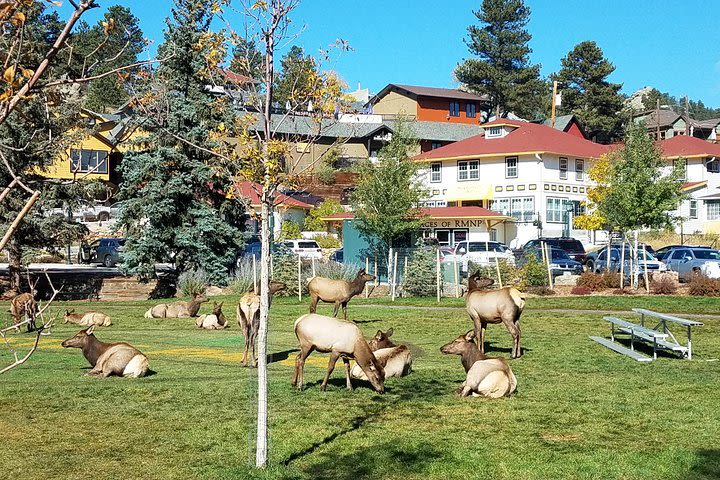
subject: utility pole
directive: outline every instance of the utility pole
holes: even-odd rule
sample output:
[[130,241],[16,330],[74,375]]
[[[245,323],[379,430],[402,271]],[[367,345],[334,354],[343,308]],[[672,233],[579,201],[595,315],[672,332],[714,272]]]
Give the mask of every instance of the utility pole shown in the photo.
[[660,122],[659,118],[660,104],[660,100],[658,97],[656,104],[656,140],[659,141],[661,140],[660,131]]
[[556,106],[557,86],[557,81],[553,81],[552,101],[551,106],[552,104],[551,111],[551,128],[555,127]]
[[689,105],[689,100],[687,94],[685,97],[685,135],[688,136],[690,135],[690,126]]

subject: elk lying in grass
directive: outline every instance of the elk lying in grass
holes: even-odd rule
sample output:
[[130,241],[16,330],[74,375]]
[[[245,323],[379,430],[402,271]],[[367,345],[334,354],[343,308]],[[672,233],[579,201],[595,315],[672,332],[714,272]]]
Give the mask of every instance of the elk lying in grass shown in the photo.
[[384,393],[384,370],[377,360],[356,324],[351,322],[312,313],[303,315],[296,320],[294,326],[295,333],[300,343],[300,352],[297,356],[292,384],[302,391],[303,385],[303,373],[305,361],[313,350],[324,353],[330,353],[329,363],[320,390],[325,391],[329,377],[333,370],[338,359],[342,357],[346,370],[346,386],[349,391],[353,389],[350,378],[350,359],[354,359],[377,393]]
[[[408,347],[404,345],[397,345],[388,339],[393,333],[393,327],[384,332],[380,329],[376,334],[368,343],[378,362],[383,367],[385,374],[385,378],[407,376],[412,370],[412,359],[410,351]],[[361,368],[356,363],[351,370],[351,377],[367,381],[367,377]]]
[[213,310],[211,314],[204,314],[199,316],[196,321],[197,328],[208,329],[224,329],[229,327],[229,324],[222,311],[223,302],[218,303],[213,301]]
[[197,316],[201,304],[207,302],[208,300],[204,295],[196,294],[191,301],[179,301],[171,303],[159,304],[149,309],[144,316],[146,318],[188,318]]
[[83,326],[102,326],[104,327],[113,325],[110,317],[100,312],[74,313],[74,310],[66,310],[65,314],[63,318],[63,323],[72,323]]
[[134,347],[125,342],[111,343],[105,343],[98,340],[93,333],[95,327],[91,325],[88,329],[79,331],[76,335],[62,342],[62,346],[66,348],[78,348],[82,349],[83,354],[93,368],[85,375],[107,377],[111,375],[115,375],[135,378],[145,376],[148,371],[149,365],[147,357]]
[[[33,294],[34,293],[21,293],[13,297],[10,302],[10,311],[13,318],[13,323],[16,325],[22,322],[24,315],[32,321],[28,325],[28,331],[34,330],[34,319],[38,312],[38,306]],[[15,330],[19,330],[17,326]]]
[[470,330],[465,335],[461,335],[451,342],[441,347],[441,352],[445,354],[452,354],[461,355],[461,360],[466,373],[466,379],[456,392],[464,397],[469,395],[476,396],[485,396],[491,398],[498,398],[512,394],[516,389],[517,381],[515,376],[504,358],[494,357],[486,357],[479,349],[474,341],[476,336],[474,331]]
[[318,301],[321,300],[326,303],[334,303],[333,317],[337,317],[340,306],[342,306],[344,319],[347,319],[347,304],[351,298],[362,292],[366,283],[375,279],[375,276],[366,273],[364,269],[358,271],[355,279],[350,282],[343,280],[335,280],[322,277],[312,277],[309,281],[308,287],[311,298],[310,309],[310,313],[315,313]]
[[[250,349],[252,349],[253,366],[257,366],[256,347],[256,340],[259,327],[260,299],[260,295],[252,291],[243,294],[236,309],[236,318],[245,338],[244,352],[242,362],[246,367],[248,363],[248,354]],[[270,281],[269,286],[269,300],[271,304],[274,294],[287,288],[284,282]]]
[[[520,342],[521,332],[519,322],[525,303],[525,295],[512,287],[506,287],[501,289],[486,291],[476,289],[468,291],[466,298],[466,309],[474,324],[476,339],[481,352],[484,353],[485,330],[488,324],[503,323],[513,338],[511,358],[519,358],[522,354]],[[468,284],[488,286],[481,276],[476,274],[468,280]]]

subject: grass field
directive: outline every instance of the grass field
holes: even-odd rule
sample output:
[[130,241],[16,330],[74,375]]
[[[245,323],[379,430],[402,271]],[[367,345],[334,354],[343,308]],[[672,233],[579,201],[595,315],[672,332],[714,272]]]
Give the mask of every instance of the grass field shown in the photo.
[[[326,393],[318,391],[328,356],[312,353],[305,368],[306,391],[296,392],[289,386],[297,347],[291,323],[308,308],[294,299],[279,299],[272,305],[270,338],[270,468],[264,472],[253,471],[255,370],[239,367],[242,339],[236,324],[226,331],[198,331],[192,319],[146,320],[142,316],[149,302],[72,304],[79,311],[100,308],[113,317],[115,325],[96,332],[101,341],[129,341],[148,355],[153,375],[140,379],[82,377],[89,368],[79,349],[62,349],[59,343],[79,329],[63,324],[42,340],[40,349],[27,364],[0,377],[0,478],[242,479],[246,478],[411,479],[481,478],[501,479],[720,479],[720,400],[717,389],[720,360],[720,299],[586,297],[530,299],[522,320],[524,356],[510,363],[518,379],[518,394],[506,399],[458,398],[452,393],[465,376],[458,357],[441,355],[438,347],[470,328],[470,321],[461,309],[432,309],[433,299],[419,299],[394,303],[416,308],[387,308],[384,301],[359,299],[350,304],[349,313],[367,336],[393,325],[396,341],[409,344],[414,354],[414,374],[386,381],[386,394],[380,397],[360,381],[354,393],[345,391],[342,367],[337,368]],[[638,305],[670,312],[719,314],[694,330],[694,359],[690,361],[665,356],[650,364],[640,364],[589,341],[588,335],[608,336],[610,326],[595,312],[564,312],[550,309],[588,309],[619,310]],[[488,327],[489,353],[508,357],[512,339],[501,325]],[[443,306],[462,306],[462,301],[444,299]],[[8,364],[7,351],[0,350],[0,364]],[[318,313],[330,313],[326,305]]]

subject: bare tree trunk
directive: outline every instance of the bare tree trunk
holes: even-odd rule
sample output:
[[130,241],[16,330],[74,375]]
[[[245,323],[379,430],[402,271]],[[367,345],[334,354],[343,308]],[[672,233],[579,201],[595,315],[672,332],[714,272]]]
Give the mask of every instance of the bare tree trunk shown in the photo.
[[260,320],[258,332],[258,404],[256,450],[256,467],[263,468],[267,467],[268,447],[268,424],[267,371],[267,332],[269,312],[269,277],[270,245],[269,216],[272,212],[268,192],[263,192],[261,203],[261,248],[260,277]]
[[9,267],[8,267],[10,279],[10,288],[19,293],[21,292],[21,285],[22,253],[16,240],[14,238],[10,241],[8,250],[9,262]]

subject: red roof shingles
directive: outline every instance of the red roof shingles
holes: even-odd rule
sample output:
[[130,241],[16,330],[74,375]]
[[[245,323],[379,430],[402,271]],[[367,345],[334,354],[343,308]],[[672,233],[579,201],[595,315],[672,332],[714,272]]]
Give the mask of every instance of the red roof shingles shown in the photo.
[[[260,189],[260,185],[247,181],[242,182],[237,182],[235,187],[236,193],[239,197],[243,197],[248,199],[251,206],[255,207],[260,205],[260,198],[258,192]],[[282,206],[291,207],[309,210],[314,207],[311,205],[288,196],[281,193],[277,193],[274,205],[277,206]]]
[[720,157],[720,144],[715,144],[699,138],[690,136],[681,135],[665,139],[659,142],[662,153],[665,158],[690,157]]
[[[501,213],[477,206],[469,206],[465,207],[442,207],[422,208],[421,212],[426,215],[431,219],[445,219],[456,218],[479,219],[490,219],[494,218],[499,220],[504,219],[509,219],[510,217],[506,216]],[[325,220],[347,220],[355,218],[353,212],[342,212],[324,217]]]
[[418,155],[413,159],[421,161],[490,156],[500,156],[510,154],[522,154],[549,153],[586,158],[597,158],[609,150],[608,146],[595,143],[544,125],[506,119],[500,119],[480,126],[484,128],[495,126],[508,125],[514,127],[512,131],[500,138],[486,138],[482,134]]

